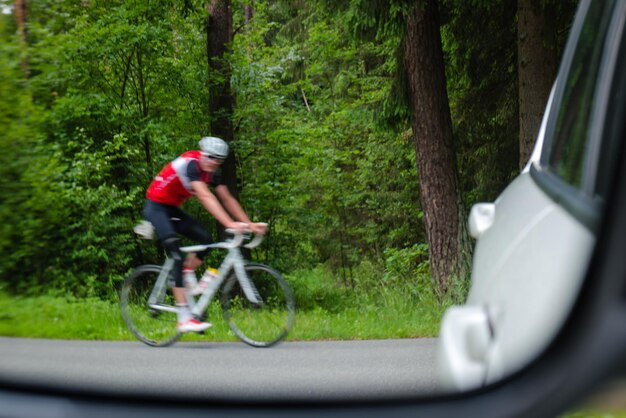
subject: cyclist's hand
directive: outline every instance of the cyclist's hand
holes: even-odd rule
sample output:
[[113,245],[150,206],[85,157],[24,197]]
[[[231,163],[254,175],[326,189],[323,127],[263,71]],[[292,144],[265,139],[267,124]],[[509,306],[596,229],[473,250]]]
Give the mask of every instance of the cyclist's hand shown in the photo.
[[267,226],[269,226],[265,223],[250,223],[249,226],[250,230],[256,235],[265,235],[267,231]]
[[237,233],[242,234],[249,231],[251,229],[249,224],[244,222],[231,222],[227,227],[228,229],[232,229],[236,231]]

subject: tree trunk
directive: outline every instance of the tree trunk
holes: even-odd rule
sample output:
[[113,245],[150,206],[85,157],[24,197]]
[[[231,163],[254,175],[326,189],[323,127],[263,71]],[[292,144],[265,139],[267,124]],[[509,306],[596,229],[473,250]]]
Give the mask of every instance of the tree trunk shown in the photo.
[[245,16],[245,22],[247,23],[251,21],[254,15],[254,10],[253,5],[246,5],[244,10]]
[[[144,79],[143,57],[141,46],[137,45],[134,49],[136,57],[137,67],[136,72],[137,72],[136,76],[138,81],[137,104],[143,119],[147,120],[149,113],[149,104],[146,95],[146,87]],[[151,153],[151,144],[150,137],[148,132],[144,132],[142,135],[142,139],[146,161],[149,172],[153,172]]]
[[457,178],[457,165],[454,145],[452,125],[447,93],[437,4],[436,0],[428,0],[417,6],[407,17],[407,29],[404,47],[404,62],[409,90],[412,113],[412,126],[425,227],[428,241],[432,276],[435,282],[438,295],[442,297],[451,291],[451,277],[465,277],[468,271],[470,252]]
[[554,28],[554,20],[550,10],[550,6],[544,6],[537,0],[518,0],[517,16],[518,20],[518,61],[519,95],[520,154],[519,165],[520,169],[524,167],[531,155],[541,122],[547,100],[557,72],[556,34]]
[[25,77],[28,78],[29,76],[28,60],[27,49],[27,0],[15,0],[15,13],[17,30],[19,35],[20,44],[20,48],[22,56],[21,60],[20,65]]
[[[234,138],[232,119],[234,100],[230,87],[231,70],[225,56],[233,37],[231,0],[210,0],[207,4],[208,15],[207,24],[207,50],[210,79],[209,86],[209,101],[210,129],[211,134],[221,138],[230,144]],[[232,151],[223,165],[224,178],[226,184],[233,195],[238,198],[239,192],[237,186],[235,156]]]

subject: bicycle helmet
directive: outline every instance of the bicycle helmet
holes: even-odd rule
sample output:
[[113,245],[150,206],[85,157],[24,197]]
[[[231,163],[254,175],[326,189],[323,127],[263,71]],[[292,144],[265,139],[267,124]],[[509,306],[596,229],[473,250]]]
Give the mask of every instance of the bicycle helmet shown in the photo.
[[229,147],[227,143],[223,140],[219,138],[215,137],[203,137],[199,142],[200,149],[203,154],[219,158],[224,159],[228,156],[229,151]]

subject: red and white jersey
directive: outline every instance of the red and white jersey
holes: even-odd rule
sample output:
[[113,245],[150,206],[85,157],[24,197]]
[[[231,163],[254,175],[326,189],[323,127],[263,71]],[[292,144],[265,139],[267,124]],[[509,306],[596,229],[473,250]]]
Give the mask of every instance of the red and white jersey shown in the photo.
[[145,196],[150,200],[158,203],[175,206],[179,206],[190,197],[194,194],[190,182],[199,180],[207,183],[211,183],[213,179],[213,173],[206,172],[201,170],[199,165],[200,151],[189,151],[184,153],[173,161],[167,164],[154,179],[148,188]]

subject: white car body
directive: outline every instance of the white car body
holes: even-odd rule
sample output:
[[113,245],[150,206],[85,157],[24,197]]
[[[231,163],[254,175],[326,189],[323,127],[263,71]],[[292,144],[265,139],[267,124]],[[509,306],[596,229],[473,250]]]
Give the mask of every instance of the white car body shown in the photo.
[[[610,142],[603,143],[603,130],[606,122],[603,110],[609,108],[607,87],[613,78],[617,52],[598,55],[597,51],[611,51],[613,38],[621,39],[624,26],[624,5],[619,3],[617,14],[601,9],[600,3],[583,2],[575,21],[557,80],[550,95],[534,150],[527,164],[520,174],[493,203],[479,203],[472,208],[469,219],[470,234],[476,239],[471,286],[466,304],[448,309],[442,321],[438,350],[438,365],[442,386],[449,390],[467,390],[493,383],[522,369],[547,348],[567,319],[578,297],[596,241],[596,228],[601,212],[604,190],[602,181],[615,149]],[[588,71],[589,78],[580,77],[581,71]],[[590,30],[600,22],[602,30]],[[597,60],[592,64],[585,53]],[[585,42],[577,42],[585,36]]]
[[499,379],[521,368],[540,353],[549,343],[568,315],[580,288],[595,241],[595,236],[537,186],[531,178],[530,164],[538,164],[547,117],[544,118],[537,142],[529,162],[522,172],[505,190],[494,203],[481,203],[473,207],[469,218],[470,232],[477,240],[472,271],[472,285],[465,305],[451,308],[445,314],[440,333],[439,366],[446,387],[461,390],[471,389]]

